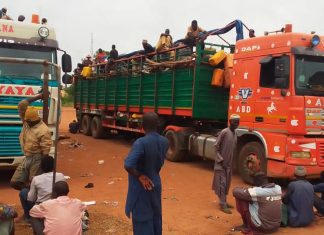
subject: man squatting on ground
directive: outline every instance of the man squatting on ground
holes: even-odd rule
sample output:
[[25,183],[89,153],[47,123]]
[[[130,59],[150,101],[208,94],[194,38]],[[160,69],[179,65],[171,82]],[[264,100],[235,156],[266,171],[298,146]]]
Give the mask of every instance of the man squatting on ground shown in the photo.
[[[41,160],[41,169],[44,173],[40,175],[34,176],[31,182],[30,189],[26,188],[22,189],[19,194],[21,203],[24,210],[24,218],[29,221],[30,217],[29,212],[34,204],[39,204],[52,198],[52,190],[53,176],[54,162],[54,158],[50,156],[44,156]],[[62,173],[56,172],[55,182],[61,181],[65,181],[64,175]]]
[[257,234],[259,232],[263,232],[267,233],[276,231],[280,227],[281,219],[281,210],[282,205],[281,200],[282,191],[280,186],[273,183],[269,183],[267,177],[263,172],[259,172],[254,175],[253,179],[255,187],[247,188],[238,187],[233,189],[233,195],[236,200],[236,206],[237,210],[240,214],[243,221],[243,225],[234,228],[235,230],[240,231],[247,233]]
[[166,138],[158,134],[157,131],[159,120],[158,115],[153,112],[144,113],[143,120],[143,127],[146,135],[143,137],[136,140],[128,156],[125,160],[124,166],[129,174],[128,182],[129,181],[125,213],[129,218],[131,213],[133,228],[134,235],[162,235],[162,216],[161,193],[162,192],[161,179],[159,173],[164,163],[164,161],[168,148],[168,142]]
[[215,145],[215,153],[216,153],[214,169],[214,176],[212,186],[212,188],[215,192],[219,198],[220,202],[220,207],[223,212],[229,214],[233,212],[228,208],[234,208],[227,203],[226,197],[229,191],[231,181],[232,169],[233,155],[237,140],[237,135],[236,137],[235,131],[239,125],[240,116],[236,114],[231,114],[229,122],[229,127],[222,130],[218,136]]
[[23,123],[22,130],[19,137],[21,146],[25,157],[23,161],[17,168],[12,178],[10,183],[13,188],[17,190],[20,190],[26,187],[28,187],[31,181],[32,177],[41,173],[40,164],[42,156],[46,156],[49,154],[52,143],[51,134],[47,125],[43,122],[39,116],[36,108],[27,106],[32,102],[42,98],[42,94],[38,95],[38,96],[26,99],[21,101],[18,105],[18,111]]

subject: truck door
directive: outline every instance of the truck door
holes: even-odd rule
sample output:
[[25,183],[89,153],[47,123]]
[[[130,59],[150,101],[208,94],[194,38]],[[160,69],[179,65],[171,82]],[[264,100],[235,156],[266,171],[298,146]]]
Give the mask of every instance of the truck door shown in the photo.
[[258,131],[267,132],[283,133],[287,132],[286,125],[289,111],[288,106],[289,102],[288,101],[290,94],[289,88],[290,66],[290,57],[287,55],[280,55],[278,56],[266,56],[260,59],[260,71],[259,86],[256,90],[255,99],[255,107],[254,129]]

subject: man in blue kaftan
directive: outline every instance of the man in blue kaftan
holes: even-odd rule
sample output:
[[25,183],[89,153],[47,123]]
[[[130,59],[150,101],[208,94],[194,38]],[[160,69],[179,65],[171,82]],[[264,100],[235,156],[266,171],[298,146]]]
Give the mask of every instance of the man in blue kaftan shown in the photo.
[[125,160],[124,166],[129,174],[129,184],[125,211],[127,216],[132,218],[134,235],[162,235],[162,217],[161,194],[162,190],[160,177],[159,173],[164,163],[164,161],[168,148],[168,142],[166,138],[158,134],[157,131],[159,121],[158,114],[151,112],[143,114],[143,127],[146,134],[145,136],[136,140],[128,156]]

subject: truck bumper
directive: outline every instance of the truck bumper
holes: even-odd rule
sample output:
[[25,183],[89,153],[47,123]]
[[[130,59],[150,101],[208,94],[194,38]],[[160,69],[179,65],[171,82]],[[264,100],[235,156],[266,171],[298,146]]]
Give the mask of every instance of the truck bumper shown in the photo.
[[[277,161],[268,159],[267,170],[267,174],[269,177],[280,178],[294,178],[294,173],[296,165],[287,164],[286,162]],[[324,167],[315,165],[316,166],[304,166],[306,170],[307,174],[307,178],[319,178],[321,172],[324,171]]]

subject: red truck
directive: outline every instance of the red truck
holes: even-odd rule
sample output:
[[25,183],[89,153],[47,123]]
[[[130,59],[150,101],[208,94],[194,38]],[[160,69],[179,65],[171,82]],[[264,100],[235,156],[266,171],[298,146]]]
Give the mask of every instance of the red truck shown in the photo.
[[[114,61],[113,71],[103,71],[104,64],[94,66],[92,74],[87,77],[75,76],[75,108],[84,134],[99,138],[105,131],[114,130],[130,133],[143,133],[141,119],[143,112],[154,111],[159,114],[161,121],[161,130],[169,140],[170,144],[167,158],[172,161],[183,161],[194,155],[209,159],[214,159],[214,146],[219,130],[227,126],[227,117],[234,113],[241,115],[241,123],[237,130],[238,138],[234,166],[245,181],[251,182],[252,165],[260,162],[261,168],[269,177],[282,178],[292,178],[295,165],[305,166],[309,177],[317,177],[324,168],[323,108],[324,104],[324,38],[313,34],[293,33],[291,25],[286,25],[281,32],[237,41],[235,48],[230,48],[234,56],[233,64],[230,70],[230,87],[217,87],[210,85],[214,69],[220,69],[224,65],[211,66],[207,61],[215,51],[210,48],[220,48],[226,51],[226,46],[215,45],[206,43],[205,50],[198,44],[194,54],[185,46],[180,46],[152,55],[149,60],[145,55],[137,54]],[[147,67],[152,69],[147,73]]]

